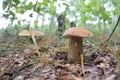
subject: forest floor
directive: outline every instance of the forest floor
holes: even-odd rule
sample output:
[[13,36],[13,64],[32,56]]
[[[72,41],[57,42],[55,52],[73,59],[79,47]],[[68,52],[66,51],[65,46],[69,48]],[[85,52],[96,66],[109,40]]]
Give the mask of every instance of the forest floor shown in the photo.
[[68,61],[67,57],[68,51],[67,53],[68,46],[68,42],[64,40],[61,41],[51,36],[43,39],[39,39],[38,37],[37,41],[39,45],[39,51],[41,55],[39,57],[35,51],[34,45],[32,44],[31,40],[24,38],[7,39],[6,41],[2,40],[0,42],[0,80],[84,80],[120,80],[119,76],[120,64],[120,43],[118,44],[113,44],[113,42],[112,41],[107,44],[99,46],[89,42],[89,41],[84,42],[84,74],[83,72],[80,65],[80,62],[79,62],[75,64],[70,64]]

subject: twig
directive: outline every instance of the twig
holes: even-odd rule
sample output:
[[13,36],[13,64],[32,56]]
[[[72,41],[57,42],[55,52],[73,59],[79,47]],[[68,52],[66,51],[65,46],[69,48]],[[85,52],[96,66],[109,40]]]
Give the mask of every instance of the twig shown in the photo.
[[111,33],[106,41],[109,41],[111,38],[117,27],[120,21],[120,14],[116,24]]
[[120,21],[120,14],[117,21],[117,22],[112,31],[108,38],[103,42],[100,44],[104,44],[104,42],[108,42],[111,38],[117,27]]

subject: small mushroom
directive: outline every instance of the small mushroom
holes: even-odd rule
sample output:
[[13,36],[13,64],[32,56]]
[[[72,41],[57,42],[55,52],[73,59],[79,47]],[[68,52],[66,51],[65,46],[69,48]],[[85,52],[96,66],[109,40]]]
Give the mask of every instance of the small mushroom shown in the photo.
[[40,55],[38,46],[36,41],[35,36],[43,36],[43,33],[39,32],[40,31],[30,30],[24,30],[19,33],[17,34],[20,36],[31,36],[33,41],[35,45],[36,50],[38,54],[39,55]]
[[82,38],[88,37],[92,37],[93,36],[91,32],[88,30],[84,28],[73,27],[71,28],[70,28],[64,32],[63,37],[68,38],[70,38],[69,48],[68,53],[68,60],[72,63],[74,63],[80,59],[81,61],[81,65],[83,65],[83,39]]

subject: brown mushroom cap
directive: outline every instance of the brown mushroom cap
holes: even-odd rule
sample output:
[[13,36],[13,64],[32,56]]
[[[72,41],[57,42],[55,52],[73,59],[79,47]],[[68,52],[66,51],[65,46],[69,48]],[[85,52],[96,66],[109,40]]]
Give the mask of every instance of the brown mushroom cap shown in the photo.
[[17,35],[22,36],[32,36],[30,35],[37,36],[43,36],[43,33],[39,32],[40,31],[30,30],[24,30],[22,31]]
[[92,37],[93,36],[91,32],[88,30],[84,28],[73,27],[71,28],[70,28],[64,32],[63,37],[67,38],[74,37]]

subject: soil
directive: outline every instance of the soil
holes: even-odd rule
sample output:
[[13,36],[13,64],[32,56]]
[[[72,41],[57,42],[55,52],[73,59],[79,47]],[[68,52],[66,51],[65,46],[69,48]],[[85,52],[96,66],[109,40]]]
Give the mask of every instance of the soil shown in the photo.
[[54,39],[48,38],[50,39],[44,38],[46,39],[38,39],[37,41],[39,45],[39,52],[42,54],[39,57],[35,51],[34,45],[28,40],[19,38],[15,39],[17,38],[14,39],[5,41],[0,41],[0,80],[120,80],[119,76],[120,66],[119,68],[120,56],[120,48],[117,46],[120,46],[119,44],[116,45],[112,44],[112,41],[108,44],[103,45],[99,45],[99,46],[89,42],[84,42],[84,69],[82,69],[80,64],[81,64],[79,60],[74,64],[70,64],[67,58],[68,51],[67,53],[68,46],[68,42],[66,41],[61,41],[57,39],[56,40]]

